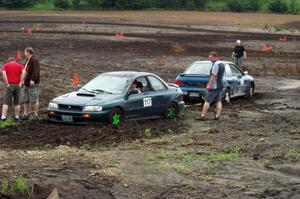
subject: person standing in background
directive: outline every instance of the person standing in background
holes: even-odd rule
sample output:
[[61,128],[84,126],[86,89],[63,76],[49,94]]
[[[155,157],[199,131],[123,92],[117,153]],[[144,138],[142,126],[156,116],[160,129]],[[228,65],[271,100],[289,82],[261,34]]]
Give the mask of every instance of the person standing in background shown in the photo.
[[242,44],[241,40],[237,40],[236,43],[236,45],[234,49],[233,48],[232,58],[234,62],[238,67],[242,68],[243,59],[247,60],[247,56],[245,48]]
[[25,71],[26,73],[24,82],[23,97],[22,101],[24,104],[24,119],[27,119],[29,115],[29,109],[30,105],[32,105],[34,110],[34,117],[37,118],[40,116],[38,115],[39,109],[39,93],[40,73],[40,65],[39,60],[35,57],[33,48],[29,47],[27,47],[24,53],[26,58],[27,58],[25,66]]
[[2,70],[3,79],[6,87],[4,97],[2,112],[1,121],[5,121],[7,118],[7,114],[9,106],[13,103],[15,106],[15,120],[18,121],[20,120],[20,95],[22,84],[20,83],[24,81],[25,73],[25,72],[22,65],[16,62],[15,58],[9,58],[7,63],[3,65]]

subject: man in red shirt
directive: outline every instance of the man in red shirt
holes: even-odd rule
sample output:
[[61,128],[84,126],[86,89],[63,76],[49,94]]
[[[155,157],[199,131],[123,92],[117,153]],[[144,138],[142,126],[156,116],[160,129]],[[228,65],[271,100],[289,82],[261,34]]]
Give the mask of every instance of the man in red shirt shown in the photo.
[[13,58],[9,58],[8,63],[4,64],[2,68],[3,77],[6,88],[5,91],[3,106],[2,112],[1,121],[5,121],[7,117],[8,106],[12,104],[12,102],[14,103],[15,107],[15,119],[18,120],[20,119],[20,93],[22,84],[20,83],[24,81],[25,73],[25,72],[22,65],[16,62],[17,61]]

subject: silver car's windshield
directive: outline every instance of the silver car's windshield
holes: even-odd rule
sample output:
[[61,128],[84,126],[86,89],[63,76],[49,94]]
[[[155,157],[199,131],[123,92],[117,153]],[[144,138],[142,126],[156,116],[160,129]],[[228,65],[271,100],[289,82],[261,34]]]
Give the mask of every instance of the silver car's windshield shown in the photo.
[[128,87],[129,82],[127,77],[116,76],[108,75],[100,75],[95,78],[82,87],[79,91],[85,91],[93,93],[102,93],[117,94],[121,94],[125,92],[127,87]]
[[210,73],[210,71],[212,67],[212,63],[206,62],[199,62],[197,63],[198,62],[194,63],[184,72],[184,74],[188,74],[203,75],[209,75]]

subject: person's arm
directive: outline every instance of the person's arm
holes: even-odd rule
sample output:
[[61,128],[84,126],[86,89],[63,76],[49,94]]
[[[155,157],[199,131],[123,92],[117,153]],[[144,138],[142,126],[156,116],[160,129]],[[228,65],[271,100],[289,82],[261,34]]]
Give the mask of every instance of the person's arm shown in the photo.
[[22,69],[21,76],[21,81],[19,85],[21,87],[22,87],[24,83],[26,75],[26,73],[24,69]]
[[214,82],[216,82],[216,77],[213,73],[209,79],[207,86],[207,89],[212,89],[212,84],[213,86]]
[[234,58],[235,52],[233,50],[232,54],[231,58],[232,57],[233,60]]
[[216,83],[218,71],[219,71],[219,65],[217,63],[213,63],[215,64],[212,66],[212,73],[210,77],[207,85],[207,89],[213,89],[213,85]]
[[9,87],[9,84],[7,76],[6,71],[3,71],[2,74],[4,82],[6,87]]
[[243,54],[244,54],[244,58],[246,61],[247,57],[247,54],[245,50]]
[[37,79],[37,78],[39,74],[39,68],[40,68],[38,60],[33,60],[31,71],[31,73],[29,77],[30,77],[30,86],[34,86],[36,82],[33,80]]

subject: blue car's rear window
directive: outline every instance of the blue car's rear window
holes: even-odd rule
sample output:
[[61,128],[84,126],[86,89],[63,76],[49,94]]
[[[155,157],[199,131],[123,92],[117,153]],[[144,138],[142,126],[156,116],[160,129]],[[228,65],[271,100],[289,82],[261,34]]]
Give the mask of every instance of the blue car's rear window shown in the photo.
[[188,74],[203,75],[209,75],[210,73],[210,69],[211,71],[212,64],[208,62],[199,62],[197,63],[193,63],[184,73],[184,74]]

